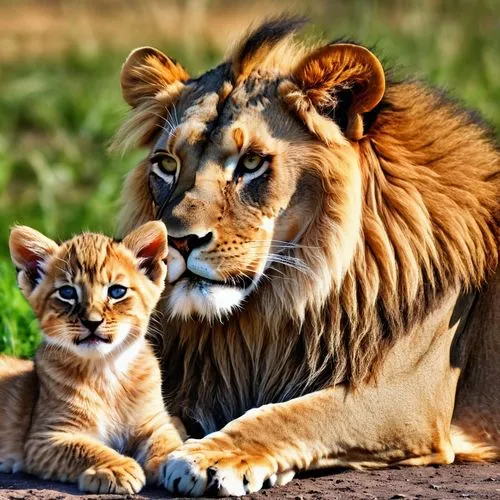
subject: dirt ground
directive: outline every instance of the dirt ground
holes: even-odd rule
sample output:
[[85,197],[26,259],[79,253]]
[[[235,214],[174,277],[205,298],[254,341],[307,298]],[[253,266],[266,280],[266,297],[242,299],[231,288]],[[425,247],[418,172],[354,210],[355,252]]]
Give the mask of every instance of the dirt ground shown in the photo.
[[[363,472],[347,471],[310,475],[294,480],[286,486],[269,490],[264,490],[247,498],[263,499],[284,498],[298,500],[312,500],[324,498],[333,499],[458,499],[462,498],[481,499],[500,499],[500,464],[482,464],[480,465],[456,465],[420,468],[406,468]],[[0,474],[0,499],[19,500],[29,499],[60,500],[75,498],[104,498],[108,500],[122,497],[114,495],[80,495],[76,488],[70,485],[38,480],[22,474],[12,475]],[[136,496],[137,500],[152,498],[167,498],[165,490],[148,488]]]

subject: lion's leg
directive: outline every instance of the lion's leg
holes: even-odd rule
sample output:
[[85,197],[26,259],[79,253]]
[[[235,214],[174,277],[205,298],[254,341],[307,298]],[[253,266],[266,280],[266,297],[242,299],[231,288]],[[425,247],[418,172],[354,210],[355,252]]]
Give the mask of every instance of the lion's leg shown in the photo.
[[500,272],[497,272],[488,287],[478,299],[470,316],[464,335],[465,341],[457,347],[456,358],[464,364],[464,372],[458,387],[455,413],[453,418],[452,435],[453,445],[459,460],[475,461],[480,460],[500,459]]
[[167,463],[165,485],[171,492],[196,496],[208,491],[222,495],[240,495],[259,490],[267,479],[273,482],[283,475],[293,476],[293,472],[315,468],[338,466],[358,468],[381,467],[393,464],[414,465],[436,463],[451,463],[455,457],[447,434],[453,406],[452,401],[437,410],[435,401],[418,401],[410,395],[414,388],[407,392],[401,387],[381,388],[366,387],[354,393],[343,387],[322,391],[284,403],[265,406],[247,413],[222,429],[199,440],[188,440],[182,449],[172,453]]
[[450,320],[457,296],[451,298],[418,329],[401,338],[388,355],[376,384],[364,385],[353,390],[341,385],[283,403],[268,405],[252,410],[225,426],[221,431],[211,434],[200,440],[188,440],[183,447],[171,454],[167,462],[164,484],[171,492],[196,496],[208,491],[222,495],[240,495],[260,489],[265,482],[283,482],[297,471],[322,467],[340,466],[357,468],[378,467],[399,464],[412,465],[453,462],[454,455],[450,440],[450,429],[459,371],[450,365],[450,348],[457,326],[450,327]]

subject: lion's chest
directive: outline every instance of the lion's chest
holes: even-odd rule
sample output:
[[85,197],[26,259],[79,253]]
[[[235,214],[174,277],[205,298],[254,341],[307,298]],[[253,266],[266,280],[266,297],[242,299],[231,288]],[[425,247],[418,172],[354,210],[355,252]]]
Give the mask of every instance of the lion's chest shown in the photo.
[[299,343],[291,348],[285,341],[266,346],[273,354],[264,351],[262,343],[250,343],[226,338],[218,344],[218,339],[203,345],[203,349],[192,349],[178,341],[170,343],[163,357],[163,393],[171,414],[179,416],[184,423],[190,436],[199,437],[222,428],[229,422],[239,417],[249,410],[266,404],[282,402],[325,387],[329,379],[325,364],[322,372],[314,373],[314,368],[304,363],[304,349]]

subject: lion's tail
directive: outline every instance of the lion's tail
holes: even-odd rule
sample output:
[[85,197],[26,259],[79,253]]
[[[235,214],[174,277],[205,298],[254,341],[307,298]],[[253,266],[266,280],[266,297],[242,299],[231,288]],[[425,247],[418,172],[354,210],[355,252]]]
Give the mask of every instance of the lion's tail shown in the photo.
[[491,462],[500,460],[500,448],[483,440],[472,437],[457,425],[451,425],[451,442],[455,455],[455,462]]

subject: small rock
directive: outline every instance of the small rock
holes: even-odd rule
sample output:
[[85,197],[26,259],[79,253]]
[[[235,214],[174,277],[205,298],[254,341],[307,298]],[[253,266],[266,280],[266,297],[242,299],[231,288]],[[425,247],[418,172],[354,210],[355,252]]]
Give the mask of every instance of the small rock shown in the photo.
[[403,494],[396,494],[391,497],[390,496],[390,500],[403,499],[407,498],[407,496]]
[[434,484],[430,484],[430,488],[435,489],[433,490],[437,490],[441,489],[441,486]]

